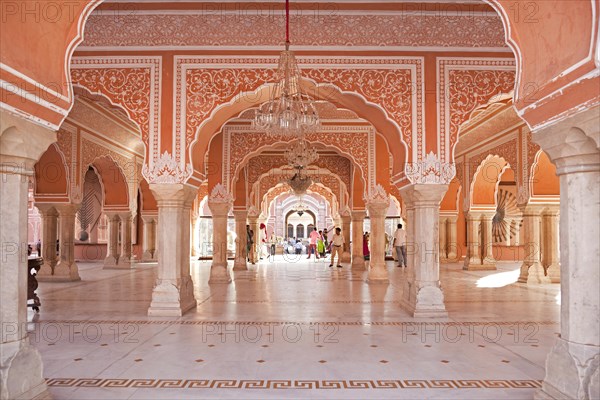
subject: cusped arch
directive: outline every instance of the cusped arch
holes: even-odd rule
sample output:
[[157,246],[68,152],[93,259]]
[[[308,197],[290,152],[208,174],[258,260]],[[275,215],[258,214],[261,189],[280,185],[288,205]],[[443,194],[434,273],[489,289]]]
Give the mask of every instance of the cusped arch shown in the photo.
[[494,154],[490,154],[482,161],[475,172],[471,183],[470,200],[470,204],[474,206],[495,206],[499,179],[506,169],[511,168],[510,164],[502,157]]
[[533,164],[531,165],[530,176],[529,189],[532,196],[560,196],[560,182],[556,172],[556,167],[550,160],[547,154],[544,151],[540,150],[536,153]]
[[37,201],[69,201],[70,187],[70,181],[69,170],[65,155],[60,149],[57,143],[52,143],[42,155],[39,160],[34,166],[34,196]]
[[[394,174],[402,172],[407,158],[407,146],[402,137],[403,135],[401,129],[395,121],[391,119],[385,110],[379,105],[368,101],[363,95],[353,92],[342,91],[339,87],[331,84],[317,84],[312,80],[303,78],[303,87],[307,87],[315,99],[327,101],[339,108],[349,109],[372,124],[377,132],[381,133],[386,141],[393,157],[394,162],[392,170]],[[205,172],[205,161],[204,156],[207,152],[212,137],[220,132],[227,121],[235,118],[248,109],[258,106],[268,100],[272,84],[264,84],[252,91],[239,93],[229,101],[214,108],[206,119],[199,124],[195,131],[194,139],[189,148],[189,156],[195,171]]]
[[109,209],[129,209],[129,187],[122,167],[108,154],[96,158],[86,167],[86,171],[91,165],[100,177],[104,193],[104,202],[103,207]]

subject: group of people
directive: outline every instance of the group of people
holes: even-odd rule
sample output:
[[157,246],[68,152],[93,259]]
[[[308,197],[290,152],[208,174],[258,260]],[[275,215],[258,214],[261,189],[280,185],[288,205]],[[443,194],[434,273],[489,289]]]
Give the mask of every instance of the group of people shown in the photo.
[[[317,259],[326,257],[327,253],[331,253],[330,263],[329,267],[333,267],[337,255],[337,267],[342,268],[341,261],[341,257],[345,243],[345,239],[341,232],[341,228],[337,227],[329,242],[327,229],[321,230],[314,228],[309,234],[309,245],[307,251],[307,259],[310,259],[313,254]],[[392,245],[395,250],[398,262],[397,267],[407,268],[406,242],[406,232],[403,228],[402,224],[398,224],[393,237]],[[251,250],[254,243],[254,232],[247,224],[247,249],[248,261],[255,265],[255,261],[251,256]],[[365,232],[363,236],[363,254],[367,261],[370,257],[369,241],[370,237],[369,232]],[[267,244],[267,233],[265,224],[260,224],[261,231],[260,238],[261,247]],[[296,254],[302,254],[304,246],[300,240],[296,240],[296,242],[289,245],[293,246]],[[270,242],[269,255],[275,256],[275,243],[273,234]]]
[[345,239],[341,232],[341,228],[337,227],[329,243],[328,238],[328,233],[326,229],[319,231],[315,228],[310,232],[309,237],[308,259],[310,259],[312,254],[314,254],[316,259],[322,258],[326,258],[326,252],[329,251],[331,255],[329,267],[333,267],[336,255],[337,257],[337,268],[342,268],[341,261],[341,255],[343,251],[343,247],[345,243]]

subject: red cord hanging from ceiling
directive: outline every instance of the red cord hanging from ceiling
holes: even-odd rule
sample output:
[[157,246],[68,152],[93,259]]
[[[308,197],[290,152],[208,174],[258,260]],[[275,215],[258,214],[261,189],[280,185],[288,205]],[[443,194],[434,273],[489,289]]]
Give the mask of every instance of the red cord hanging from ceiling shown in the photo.
[[290,43],[289,38],[289,0],[286,0],[286,10],[285,8],[286,16],[286,44],[288,44]]

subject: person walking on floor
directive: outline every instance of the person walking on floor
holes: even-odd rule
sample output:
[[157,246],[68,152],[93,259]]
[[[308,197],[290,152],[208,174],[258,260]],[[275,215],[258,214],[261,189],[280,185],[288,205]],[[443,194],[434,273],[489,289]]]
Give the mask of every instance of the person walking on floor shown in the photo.
[[397,224],[397,229],[394,234],[393,244],[395,248],[397,256],[398,262],[397,267],[407,267],[406,244],[406,233],[401,224]]
[[318,253],[317,252],[317,241],[319,240],[320,236],[320,235],[317,231],[316,226],[310,233],[309,238],[308,259],[310,259],[312,252],[313,254],[314,252],[316,260],[320,258]]
[[344,237],[343,237],[341,232],[341,228],[335,228],[335,233],[331,240],[332,247],[331,248],[331,256],[330,263],[329,267],[333,267],[336,254],[337,256],[337,268],[342,268],[341,262],[341,258],[343,247],[345,243]]

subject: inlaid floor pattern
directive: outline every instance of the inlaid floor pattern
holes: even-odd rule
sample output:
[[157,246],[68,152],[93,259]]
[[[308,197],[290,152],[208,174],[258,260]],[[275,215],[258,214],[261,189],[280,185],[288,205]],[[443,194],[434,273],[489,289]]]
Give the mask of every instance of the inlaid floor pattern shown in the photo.
[[139,264],[127,271],[103,270],[101,264],[80,263],[81,283],[40,283],[41,311],[32,325],[31,340],[42,354],[49,391],[55,399],[288,398],[364,399],[397,398],[530,399],[543,380],[545,359],[558,332],[559,307],[557,303],[559,285],[529,285],[514,283],[518,276],[518,263],[498,263],[498,271],[464,272],[459,264],[443,264],[440,271],[449,317],[444,319],[414,319],[401,306],[402,292],[407,273],[389,263],[390,284],[367,284],[365,271],[329,268],[327,260],[287,262],[280,257],[249,266],[249,271],[232,272],[233,283],[208,285],[210,262],[193,261],[192,266],[197,308],[181,318],[150,318],[146,316],[156,273],[156,264]]

